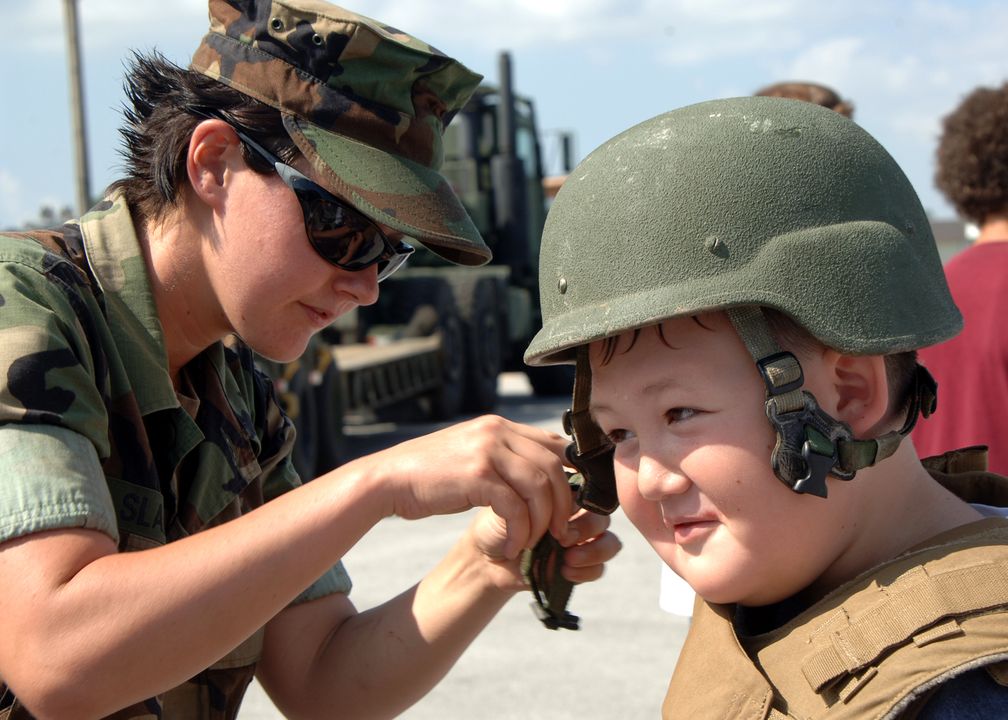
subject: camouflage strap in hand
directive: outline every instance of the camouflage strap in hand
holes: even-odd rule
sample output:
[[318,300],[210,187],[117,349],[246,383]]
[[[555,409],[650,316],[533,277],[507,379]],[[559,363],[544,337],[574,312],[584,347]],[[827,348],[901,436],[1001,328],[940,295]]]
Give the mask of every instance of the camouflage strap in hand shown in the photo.
[[[610,515],[618,506],[613,467],[613,445],[591,417],[589,409],[591,392],[591,375],[587,345],[578,348],[571,409],[564,413],[563,421],[564,431],[575,439],[566,449],[567,464],[576,469],[577,473],[568,473],[568,479],[578,505],[588,511],[603,515]],[[547,533],[531,551],[526,551],[522,560],[522,573],[535,598],[533,609],[548,629],[578,629],[579,618],[565,611],[574,585],[561,576],[564,548]]]
[[[534,601],[530,606],[547,629],[555,630],[560,629],[579,630],[579,617],[567,611],[566,608],[573,590],[573,583],[562,576],[563,561],[565,549],[551,534],[545,533],[532,550],[524,550],[521,561],[521,572],[533,595]],[[572,491],[580,489],[581,479],[579,475],[568,475]]]

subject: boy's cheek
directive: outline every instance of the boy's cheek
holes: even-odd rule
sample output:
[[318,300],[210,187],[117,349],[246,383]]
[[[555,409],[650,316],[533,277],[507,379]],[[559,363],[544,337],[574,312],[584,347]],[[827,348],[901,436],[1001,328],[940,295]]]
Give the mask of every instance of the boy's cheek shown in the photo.
[[620,505],[629,516],[628,508],[633,506],[642,501],[637,489],[636,480],[636,474],[626,468],[621,468],[620,463],[616,461],[614,471],[617,495]]
[[664,528],[660,507],[657,503],[646,500],[638,493],[635,477],[622,479],[617,473],[616,486],[620,507],[627,518],[644,537],[648,539],[659,537]]

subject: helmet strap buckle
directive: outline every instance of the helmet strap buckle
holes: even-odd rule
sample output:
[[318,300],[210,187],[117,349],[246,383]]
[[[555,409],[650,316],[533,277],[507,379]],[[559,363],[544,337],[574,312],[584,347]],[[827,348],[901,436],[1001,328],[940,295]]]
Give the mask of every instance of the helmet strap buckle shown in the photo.
[[826,479],[830,474],[842,480],[851,480],[855,473],[847,463],[842,447],[853,442],[853,433],[848,425],[833,418],[820,408],[813,395],[802,389],[804,377],[800,363],[792,353],[781,350],[773,336],[762,310],[757,306],[728,308],[727,314],[751,356],[766,387],[766,414],[777,435],[777,442],[771,455],[771,465],[776,476],[793,491],[825,498],[827,494]]
[[777,433],[777,443],[771,455],[771,465],[777,477],[795,492],[827,497],[826,477],[831,474],[842,480],[850,480],[855,473],[843,469],[840,457],[840,445],[853,439],[852,431],[846,424],[833,418],[821,409],[813,396],[806,391],[796,391],[802,404],[797,408],[780,409],[779,398],[771,397],[766,402],[767,417]]
[[810,442],[806,441],[802,448],[802,456],[806,464],[808,471],[805,476],[797,480],[793,488],[794,492],[811,494],[821,497],[827,497],[826,478],[835,465],[837,459],[835,453],[831,455],[823,455],[813,449]]
[[611,514],[618,506],[618,499],[615,492],[615,481],[613,465],[614,459],[614,448],[611,444],[598,447],[584,453],[579,452],[575,443],[569,443],[565,452],[567,460],[578,472],[571,481],[578,484],[576,500],[579,506],[596,513],[606,515]]
[[567,460],[583,479],[577,494],[577,501],[580,506],[593,512],[606,515],[611,514],[618,506],[613,464],[615,448],[607,436],[592,419],[589,408],[591,395],[591,371],[587,346],[581,346],[577,351],[576,369],[571,408],[564,413],[563,424],[565,432],[575,440],[566,449]]
[[[566,460],[578,473],[568,473],[568,480],[579,506],[593,512],[609,515],[618,507],[613,462],[615,447],[590,416],[591,374],[587,347],[581,347],[578,354],[571,408],[564,412],[562,422],[564,431],[575,440],[565,448]],[[533,549],[524,553],[521,564],[522,573],[533,594],[533,609],[546,628],[578,630],[579,618],[566,610],[573,588],[572,583],[561,575],[564,549],[548,532],[541,538]]]

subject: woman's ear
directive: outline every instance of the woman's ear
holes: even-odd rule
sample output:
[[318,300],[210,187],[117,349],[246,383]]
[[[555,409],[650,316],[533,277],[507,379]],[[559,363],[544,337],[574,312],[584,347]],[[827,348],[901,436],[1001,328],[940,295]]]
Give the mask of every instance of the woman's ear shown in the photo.
[[187,172],[190,184],[196,197],[206,204],[216,209],[221,208],[226,194],[229,164],[240,158],[240,143],[234,130],[224,121],[211,119],[199,123],[193,131],[187,151]]
[[832,391],[828,411],[837,419],[847,423],[858,437],[867,437],[878,424],[886,420],[889,406],[889,390],[884,357],[880,356],[855,356],[843,354],[828,348],[822,355]]

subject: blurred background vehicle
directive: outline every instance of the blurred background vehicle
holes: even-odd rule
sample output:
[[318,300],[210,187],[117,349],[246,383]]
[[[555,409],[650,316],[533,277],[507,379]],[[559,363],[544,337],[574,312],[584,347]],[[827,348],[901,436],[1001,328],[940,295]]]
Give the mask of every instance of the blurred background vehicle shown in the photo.
[[[383,282],[378,303],[346,314],[317,336],[300,359],[284,365],[261,359],[260,365],[274,378],[282,403],[299,431],[293,460],[304,478],[312,478],[335,467],[342,460],[346,425],[393,420],[448,420],[460,414],[490,412],[497,404],[498,377],[502,371],[524,371],[536,395],[571,394],[573,367],[526,368],[521,361],[524,350],[540,323],[538,280],[539,243],[549,201],[562,184],[563,176],[544,177],[541,137],[532,100],[513,92],[510,53],[500,52],[497,84],[483,84],[445,130],[443,174],[449,179],[495,256],[489,264],[476,268],[451,265],[420,245],[405,267]],[[559,136],[565,172],[571,165],[571,136]]]

